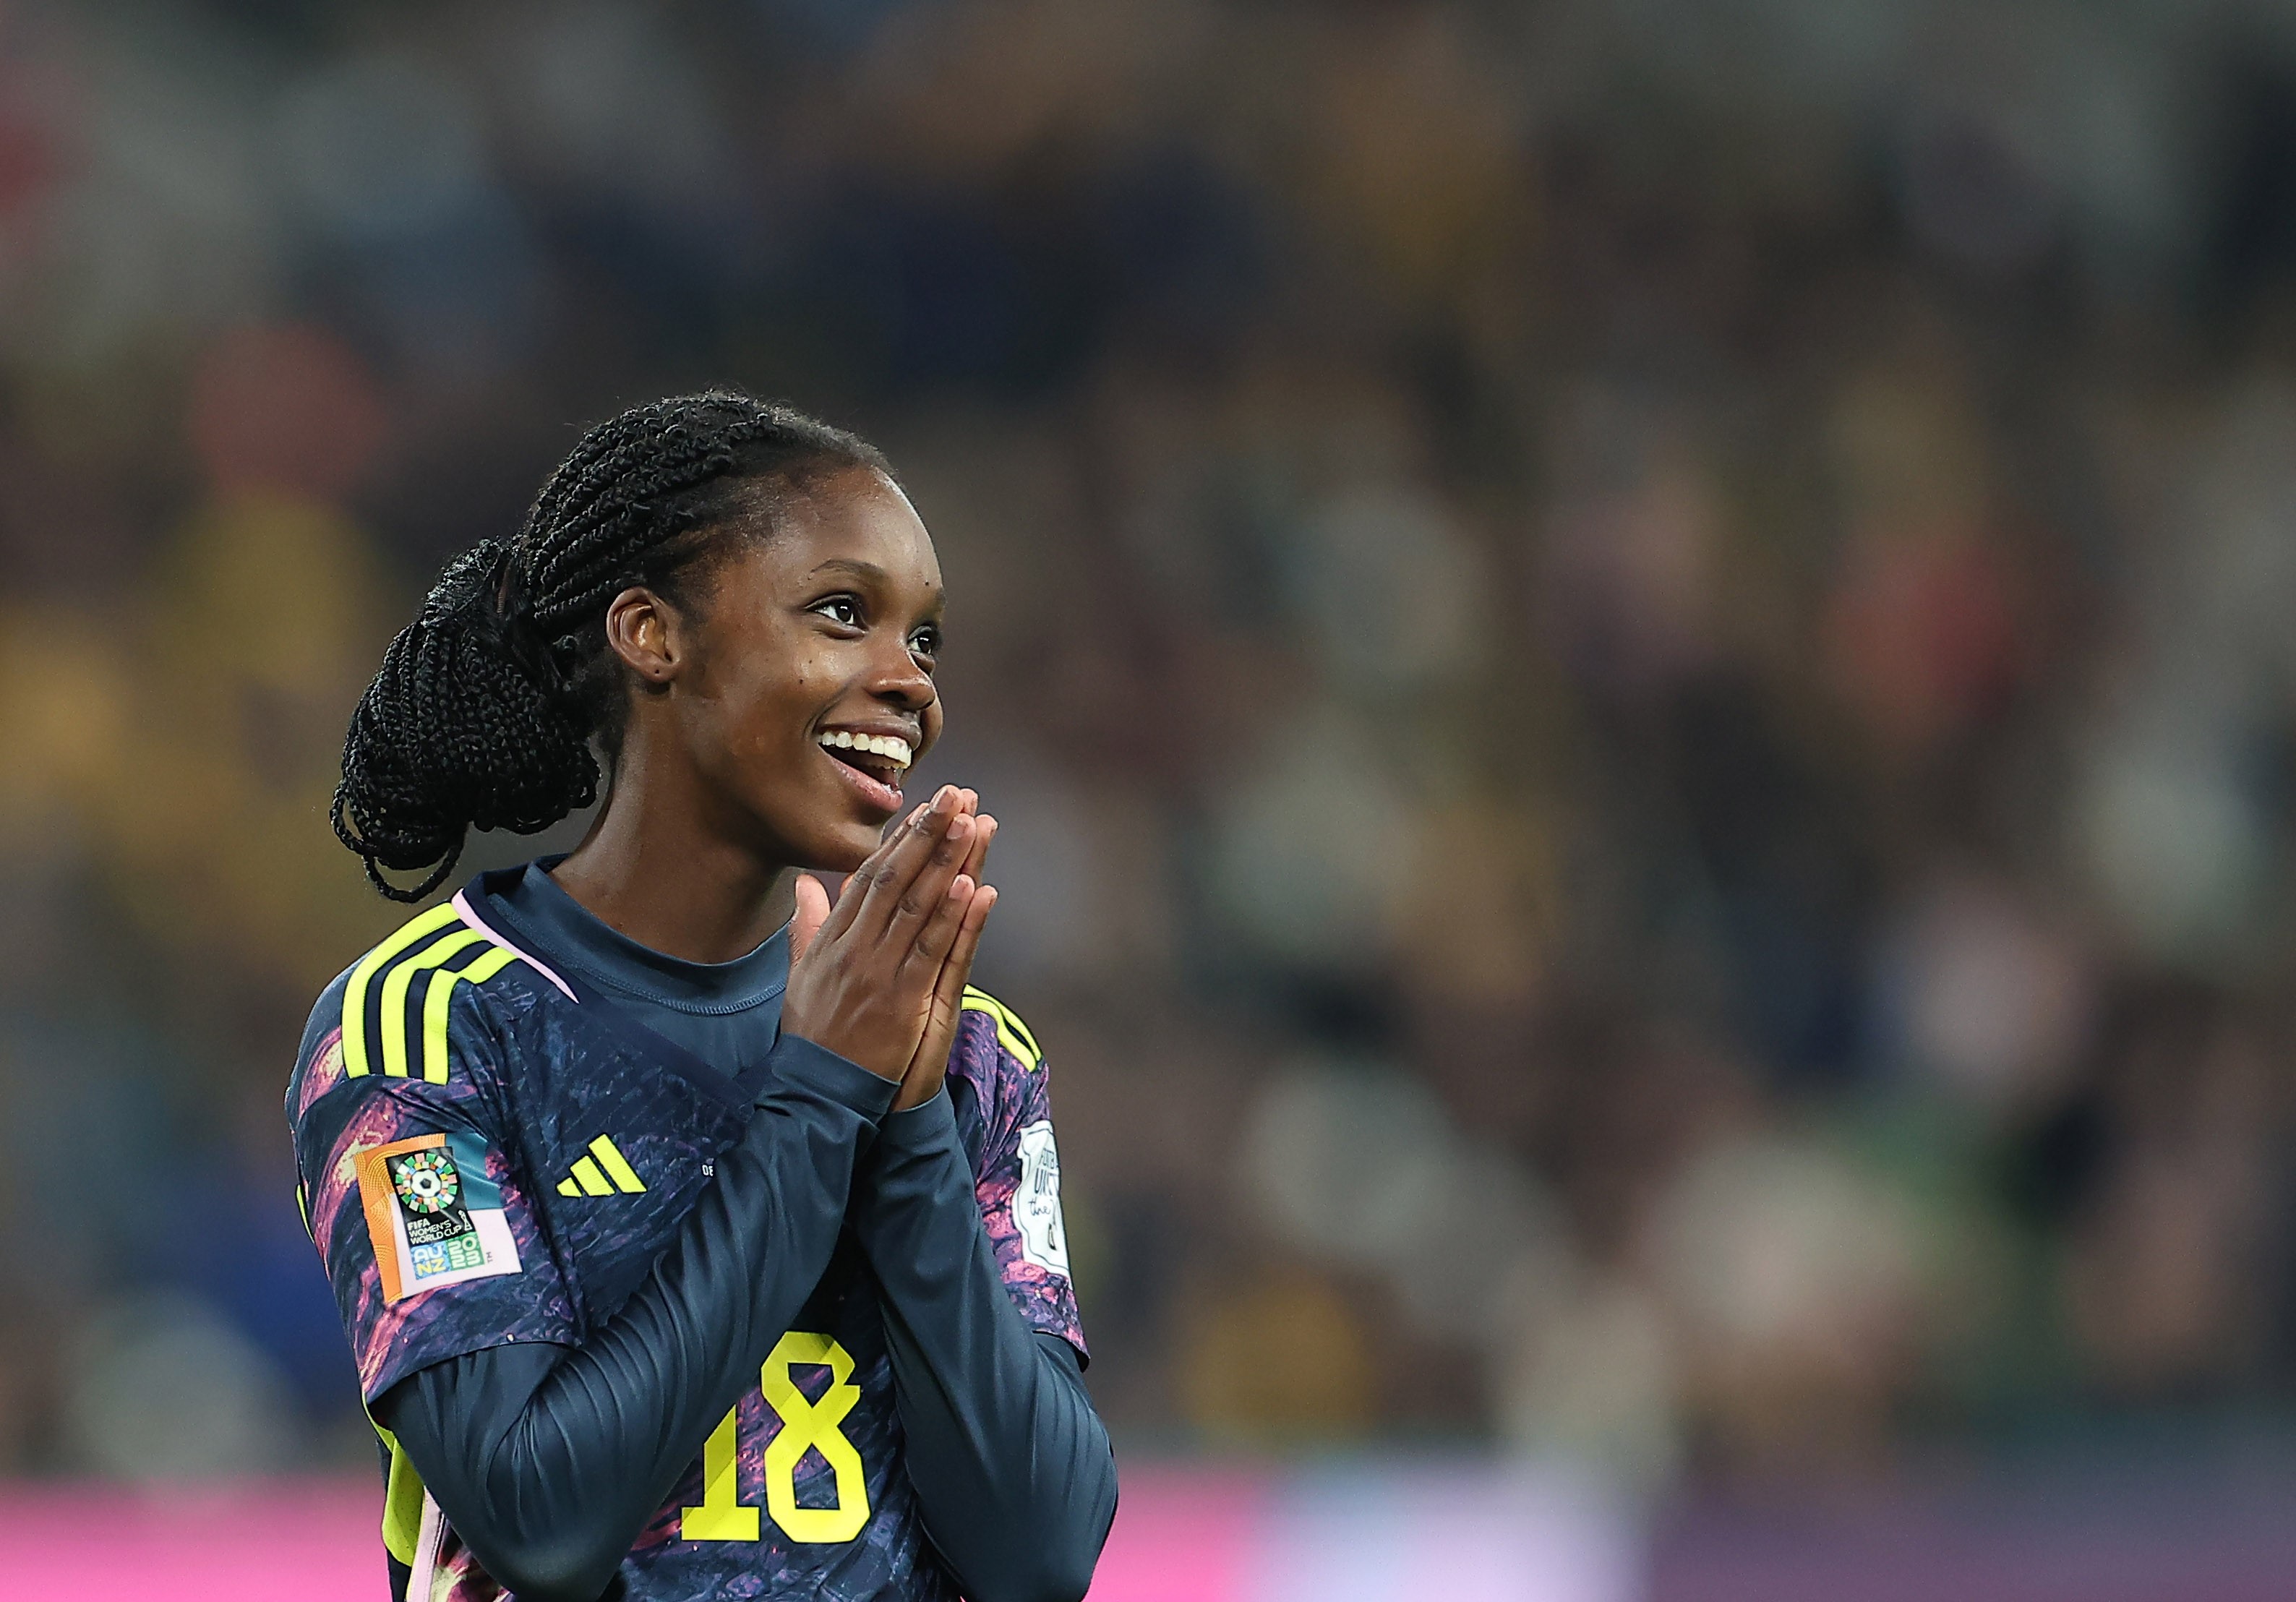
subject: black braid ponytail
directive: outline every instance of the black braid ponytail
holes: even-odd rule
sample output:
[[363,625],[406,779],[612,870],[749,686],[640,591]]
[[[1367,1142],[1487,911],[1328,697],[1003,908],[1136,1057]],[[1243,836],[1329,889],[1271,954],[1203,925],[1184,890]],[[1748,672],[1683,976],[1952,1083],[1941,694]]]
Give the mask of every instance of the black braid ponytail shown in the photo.
[[[386,898],[412,902],[431,895],[453,872],[470,827],[532,833],[595,801],[601,774],[590,742],[617,754],[627,694],[602,627],[606,606],[626,588],[641,584],[676,596],[678,580],[735,538],[765,532],[777,506],[770,489],[857,465],[889,474],[882,455],[859,439],[785,407],[716,390],[636,407],[589,431],[543,487],[515,543],[488,540],[447,565],[414,621],[395,637],[350,722],[331,817],[338,838],[362,859],[370,879]],[[402,890],[383,875],[427,869],[420,883]]]

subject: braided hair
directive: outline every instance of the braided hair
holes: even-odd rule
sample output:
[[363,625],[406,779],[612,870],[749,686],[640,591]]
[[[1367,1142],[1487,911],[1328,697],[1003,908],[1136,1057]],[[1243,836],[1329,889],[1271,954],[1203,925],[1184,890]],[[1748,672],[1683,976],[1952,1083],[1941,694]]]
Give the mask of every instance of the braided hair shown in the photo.
[[[616,758],[628,700],[602,623],[610,603],[629,587],[645,586],[679,604],[683,585],[742,541],[769,532],[785,491],[802,489],[812,479],[860,466],[891,475],[882,455],[858,438],[785,407],[721,390],[637,406],[588,431],[543,487],[514,541],[487,540],[448,563],[413,623],[396,635],[350,721],[331,816],[335,833],[385,897],[409,903],[431,894],[452,872],[471,827],[532,833],[595,801],[600,776],[591,741]],[[421,883],[402,890],[382,874],[425,869]]]

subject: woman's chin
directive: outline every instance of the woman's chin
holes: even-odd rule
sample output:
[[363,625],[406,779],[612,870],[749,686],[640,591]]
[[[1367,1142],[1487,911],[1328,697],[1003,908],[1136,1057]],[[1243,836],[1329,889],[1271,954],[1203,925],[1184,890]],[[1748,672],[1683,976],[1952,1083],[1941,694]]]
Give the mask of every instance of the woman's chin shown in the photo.
[[846,875],[859,867],[881,844],[883,832],[877,826],[859,824],[846,826],[811,843],[800,866],[809,870]]

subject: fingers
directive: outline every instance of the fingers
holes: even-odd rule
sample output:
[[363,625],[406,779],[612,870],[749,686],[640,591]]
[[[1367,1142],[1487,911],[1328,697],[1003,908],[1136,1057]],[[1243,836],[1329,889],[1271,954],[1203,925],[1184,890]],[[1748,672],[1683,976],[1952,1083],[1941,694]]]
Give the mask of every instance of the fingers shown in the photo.
[[985,924],[998,898],[994,886],[978,885],[969,897],[946,953],[935,987],[935,1008],[937,1015],[944,999],[951,1017],[960,1006]]
[[931,801],[919,803],[908,816],[887,834],[865,860],[846,877],[830,916],[820,933],[832,939],[843,935],[857,922],[870,891],[887,868],[897,849],[910,838],[927,816]]
[[[963,899],[963,910],[935,978],[927,1014],[929,1021],[906,1070],[894,1106],[898,1110],[920,1105],[938,1093],[944,1080],[964,1004],[964,995],[983,928],[998,896],[992,886],[977,885]],[[939,949],[942,930],[938,920],[920,940],[921,947],[930,938]],[[947,900],[952,906],[958,900],[956,887],[972,886],[969,875],[961,875]]]
[[[940,903],[917,933],[902,965],[906,972],[930,967],[934,974],[931,1017],[954,1021],[981,928],[997,893],[981,882],[980,870],[997,826],[995,818],[984,816],[975,819],[963,863]],[[960,941],[966,941],[964,957],[952,977],[947,964]]]
[[906,889],[897,899],[887,929],[888,938],[897,943],[907,938],[912,953],[916,950],[916,940],[923,926],[941,911],[942,904],[961,875],[963,864],[971,852],[976,819],[959,813],[947,819],[940,835],[931,846],[924,862]]
[[988,850],[999,826],[997,820],[991,815],[979,814],[975,817],[971,849],[959,870],[978,883],[981,881]]
[[961,796],[954,786],[944,786],[931,800],[922,817],[878,863],[852,925],[861,935],[881,937],[898,917],[913,925],[930,912],[952,879],[964,855],[963,838],[970,830],[972,819],[959,811]]
[[[910,963],[918,936],[939,918],[962,916],[963,904],[945,915],[942,907],[952,885],[962,876],[977,885],[997,826],[995,819],[973,816],[979,797],[972,790],[945,786],[915,809],[847,879],[833,906],[816,920],[799,922],[792,930],[792,957],[827,938],[837,939],[852,931],[908,944],[895,959],[904,967]],[[934,931],[932,947],[935,961],[955,938],[954,925]],[[816,881],[801,878],[799,894],[801,913],[809,894],[825,896]]]
[[832,939],[840,936],[850,927],[876,871],[895,843],[914,821],[914,815],[885,838],[863,863],[845,875],[832,911],[818,933]]
[[803,956],[830,915],[831,904],[825,889],[818,879],[810,875],[800,875],[795,884],[796,904],[791,927],[791,956],[792,961]]
[[920,965],[938,972],[960,932],[961,926],[978,891],[978,881],[960,873],[954,877],[917,933],[902,964],[905,970],[913,971]]

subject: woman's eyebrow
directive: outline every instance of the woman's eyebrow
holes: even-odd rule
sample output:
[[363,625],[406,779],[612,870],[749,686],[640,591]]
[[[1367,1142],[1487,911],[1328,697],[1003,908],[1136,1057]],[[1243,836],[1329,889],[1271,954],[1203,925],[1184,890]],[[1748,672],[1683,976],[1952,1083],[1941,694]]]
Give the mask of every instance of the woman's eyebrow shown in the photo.
[[886,582],[889,576],[885,570],[876,564],[855,559],[832,557],[819,563],[807,577],[811,578],[832,572],[841,572],[865,581],[879,583]]

